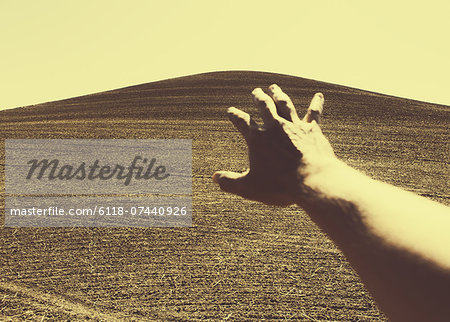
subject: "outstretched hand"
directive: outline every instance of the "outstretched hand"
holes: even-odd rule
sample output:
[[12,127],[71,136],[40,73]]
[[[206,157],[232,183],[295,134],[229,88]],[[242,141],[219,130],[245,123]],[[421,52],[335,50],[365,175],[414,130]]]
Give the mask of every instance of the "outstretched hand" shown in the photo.
[[228,115],[231,121],[246,140],[249,150],[250,169],[242,173],[219,171],[214,173],[213,179],[224,191],[236,194],[245,198],[275,205],[287,205],[298,203],[302,193],[302,184],[307,176],[320,171],[328,164],[330,160],[335,160],[334,153],[328,141],[324,136],[318,124],[323,108],[324,98],[321,93],[315,94],[304,118],[300,119],[290,98],[276,85],[271,85],[268,90],[270,96],[264,93],[259,87],[252,92],[254,103],[259,109],[264,124],[260,127],[252,120],[248,114],[234,107],[228,108]]

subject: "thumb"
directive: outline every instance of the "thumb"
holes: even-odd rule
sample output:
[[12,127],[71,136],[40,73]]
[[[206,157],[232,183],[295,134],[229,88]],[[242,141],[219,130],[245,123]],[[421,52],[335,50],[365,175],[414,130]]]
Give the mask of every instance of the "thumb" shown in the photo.
[[242,195],[245,191],[245,178],[248,172],[248,170],[242,173],[226,171],[218,171],[213,174],[212,178],[215,183],[219,184],[220,188],[225,191],[239,195]]

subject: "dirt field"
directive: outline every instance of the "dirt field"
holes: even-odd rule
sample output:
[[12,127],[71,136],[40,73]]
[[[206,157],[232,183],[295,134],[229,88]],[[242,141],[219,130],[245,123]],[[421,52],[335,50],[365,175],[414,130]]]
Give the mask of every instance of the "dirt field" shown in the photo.
[[[199,75],[147,84],[61,101],[0,112],[2,138],[193,138],[193,228],[4,228],[4,140],[1,151],[2,212],[0,234],[0,318],[7,320],[176,320],[199,319],[226,320],[262,320],[267,319],[315,321],[320,320],[385,320],[355,273],[333,243],[322,234],[303,211],[296,207],[279,208],[271,207],[220,192],[210,179],[215,170],[244,170],[247,165],[247,152],[243,140],[226,117],[226,107],[233,105],[244,109],[259,119],[251,101],[251,89],[277,83],[291,96],[299,112],[303,114],[313,94],[319,91],[325,94],[325,108],[322,128],[334,147],[337,155],[353,166],[378,179],[386,181],[446,204],[450,203],[448,192],[450,107],[396,98],[299,78],[274,74],[246,72],[224,72]],[[230,150],[237,157],[229,158]]]

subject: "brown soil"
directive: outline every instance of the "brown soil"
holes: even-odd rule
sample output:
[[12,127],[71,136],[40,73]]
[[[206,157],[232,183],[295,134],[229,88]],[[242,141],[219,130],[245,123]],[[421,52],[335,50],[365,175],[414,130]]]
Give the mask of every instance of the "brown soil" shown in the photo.
[[[448,152],[450,107],[397,98],[285,75],[250,72],[218,72],[140,85],[92,95],[0,112],[2,138],[193,138],[193,228],[0,228],[0,318],[7,320],[71,320],[78,319],[107,320],[183,320],[191,319],[238,320],[288,319],[299,320],[381,320],[385,319],[343,256],[299,208],[293,206],[285,208],[271,207],[223,193],[210,181],[214,170],[244,170],[247,165],[246,145],[226,117],[226,108],[232,105],[242,108],[259,118],[250,98],[251,89],[277,83],[291,96],[300,113],[304,112],[315,92],[323,92],[326,100],[323,129],[339,156],[350,164],[374,177],[448,204]],[[4,219],[4,150],[2,146],[0,171],[2,186],[0,225]]]

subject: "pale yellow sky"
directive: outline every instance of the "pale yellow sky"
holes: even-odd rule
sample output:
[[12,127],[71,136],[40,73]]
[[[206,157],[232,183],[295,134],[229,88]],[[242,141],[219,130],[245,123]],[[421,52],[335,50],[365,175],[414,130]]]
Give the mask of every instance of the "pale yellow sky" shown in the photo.
[[450,105],[450,38],[449,1],[308,1],[195,1],[135,1],[89,0],[66,1],[54,0],[28,1],[0,0],[0,109],[34,104],[179,76],[221,70],[249,70],[266,71],[294,75],[394,95]]

